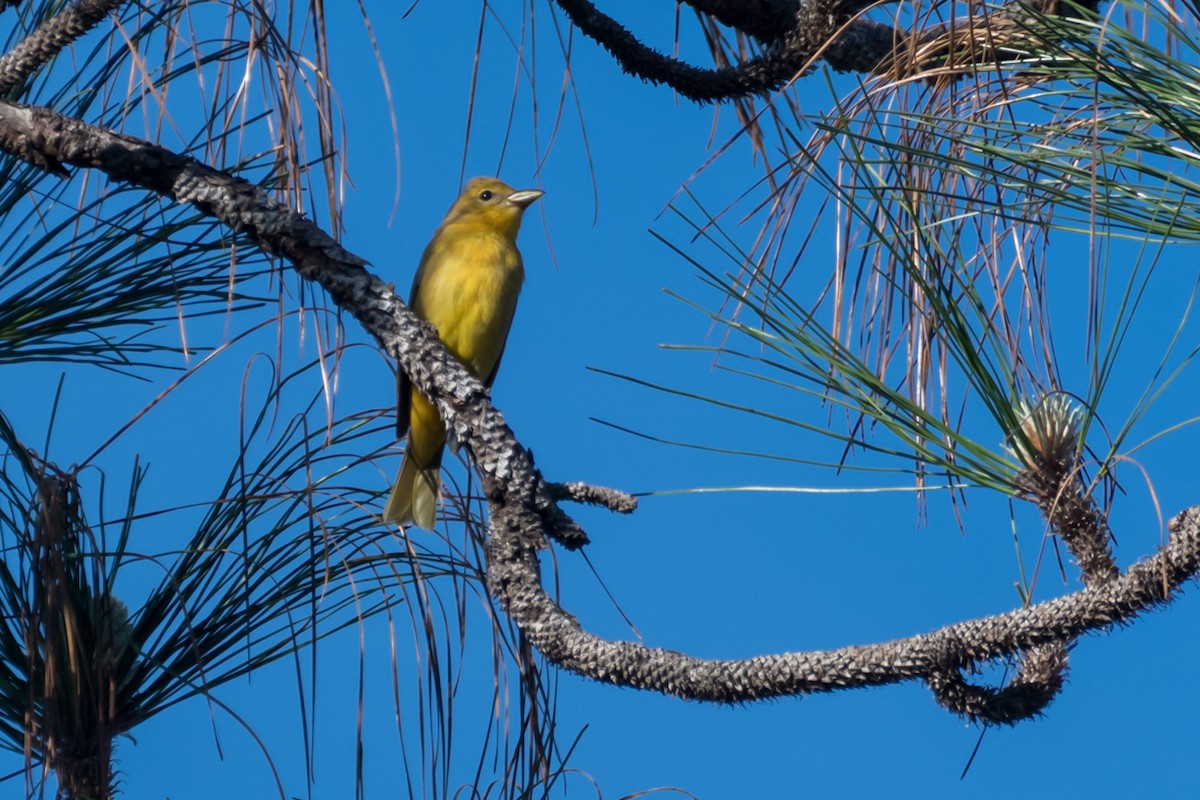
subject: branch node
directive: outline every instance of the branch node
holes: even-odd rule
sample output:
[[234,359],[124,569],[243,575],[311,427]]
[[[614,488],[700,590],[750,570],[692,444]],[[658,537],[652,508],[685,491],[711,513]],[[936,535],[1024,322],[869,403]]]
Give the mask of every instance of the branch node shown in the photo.
[[547,483],[546,488],[551,498],[556,501],[567,501],[590,505],[600,506],[616,513],[631,514],[637,509],[638,501],[633,495],[613,488],[596,486],[580,482],[570,482],[566,483]]
[[1021,665],[1013,679],[1003,688],[977,686],[968,682],[957,669],[938,669],[927,676],[926,681],[939,705],[973,722],[1013,725],[1030,717],[1040,716],[1062,689],[1068,672],[1067,646],[1061,641],[1032,647],[1024,652]]

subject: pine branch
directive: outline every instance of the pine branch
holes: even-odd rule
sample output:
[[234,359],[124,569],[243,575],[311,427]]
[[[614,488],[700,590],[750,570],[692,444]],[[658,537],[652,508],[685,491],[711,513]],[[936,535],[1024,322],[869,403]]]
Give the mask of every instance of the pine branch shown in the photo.
[[[392,287],[363,268],[366,261],[348,251],[310,221],[247,182],[150,143],[97,128],[47,110],[0,102],[0,150],[32,162],[97,169],[112,180],[130,183],[192,205],[256,242],[266,253],[287,259],[303,277],[318,283],[397,360],[420,390],[432,398],[457,439],[468,447],[481,474],[492,517],[488,547],[488,585],[530,641],[551,663],[597,680],[708,701],[731,702],[919,680],[929,683],[941,703],[971,718],[1010,722],[1039,712],[1061,686],[1066,664],[1059,656],[1076,637],[1130,622],[1140,614],[1169,602],[1200,570],[1200,506],[1172,519],[1170,541],[1157,554],[1113,579],[1044,603],[890,642],[825,651],[771,655],[743,660],[708,660],[628,642],[608,641],[589,633],[549,597],[541,583],[537,553],[554,537],[577,547],[587,541],[581,529],[557,507],[555,499],[564,495],[593,502],[607,493],[548,486],[484,389],[395,295]],[[981,662],[1024,653],[1025,666],[1005,691],[972,690],[960,676]]]

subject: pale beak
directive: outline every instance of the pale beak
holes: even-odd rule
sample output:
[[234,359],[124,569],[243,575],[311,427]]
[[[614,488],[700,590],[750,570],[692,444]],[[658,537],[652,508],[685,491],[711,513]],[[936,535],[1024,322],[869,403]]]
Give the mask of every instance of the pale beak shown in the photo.
[[519,190],[510,195],[507,199],[508,203],[523,209],[539,198],[545,193],[541,190]]

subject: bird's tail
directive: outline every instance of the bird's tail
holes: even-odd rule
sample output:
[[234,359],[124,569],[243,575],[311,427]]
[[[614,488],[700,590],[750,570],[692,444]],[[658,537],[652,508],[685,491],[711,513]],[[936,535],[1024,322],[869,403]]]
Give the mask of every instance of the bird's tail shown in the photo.
[[400,472],[387,502],[383,517],[385,522],[413,523],[426,530],[434,530],[439,489],[440,457],[430,466],[421,467],[406,453],[402,463]]

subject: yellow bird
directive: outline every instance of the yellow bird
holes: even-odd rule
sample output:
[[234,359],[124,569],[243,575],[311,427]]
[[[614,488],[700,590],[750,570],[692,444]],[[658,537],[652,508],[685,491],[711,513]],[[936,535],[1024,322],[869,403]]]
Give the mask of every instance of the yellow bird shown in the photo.
[[[524,275],[522,259],[515,243],[524,210],[544,193],[539,190],[515,190],[497,178],[473,178],[453,204],[423,252],[408,301],[415,314],[433,324],[443,342],[471,373],[491,386],[504,349]],[[440,465],[447,431],[435,407],[414,388],[401,369],[398,379],[398,438],[408,432],[409,439],[400,471],[384,510],[384,522],[415,523],[426,530],[434,528],[439,488]]]

